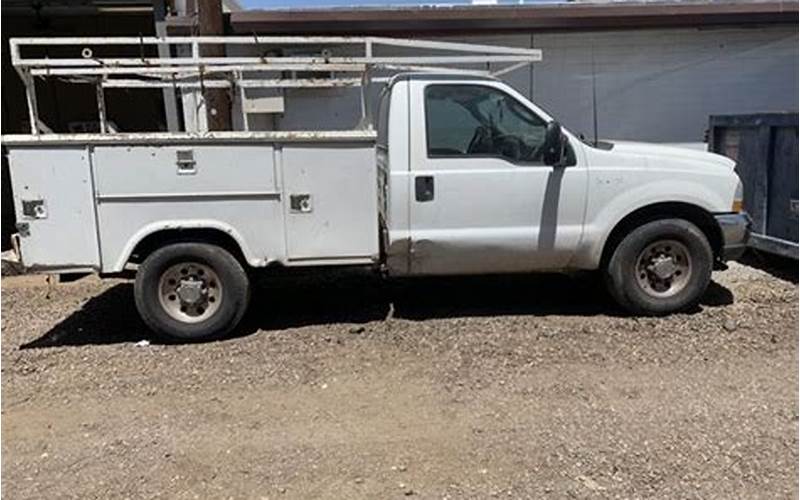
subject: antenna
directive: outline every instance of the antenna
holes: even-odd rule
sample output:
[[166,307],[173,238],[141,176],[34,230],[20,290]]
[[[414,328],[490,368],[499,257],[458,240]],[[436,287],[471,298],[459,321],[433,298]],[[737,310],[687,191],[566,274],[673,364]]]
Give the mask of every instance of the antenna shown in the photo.
[[594,145],[596,146],[598,143],[598,130],[597,107],[596,84],[595,54],[594,49],[594,42],[591,48],[591,60],[592,82],[592,111],[593,125]]

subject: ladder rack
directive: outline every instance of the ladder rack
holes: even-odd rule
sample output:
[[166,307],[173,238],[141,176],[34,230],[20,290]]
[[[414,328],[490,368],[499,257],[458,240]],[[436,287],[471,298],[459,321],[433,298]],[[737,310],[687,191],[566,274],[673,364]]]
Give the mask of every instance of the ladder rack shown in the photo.
[[[193,93],[207,88],[229,89],[241,99],[245,131],[248,126],[246,99],[246,89],[295,89],[349,87],[361,87],[362,120],[366,120],[366,88],[373,82],[385,82],[392,73],[403,71],[501,75],[541,60],[541,50],[487,45],[374,37],[270,36],[219,36],[10,38],[11,60],[25,87],[32,135],[49,130],[39,119],[34,78],[61,78],[70,82],[95,84],[96,88],[100,133],[110,133],[106,119],[104,88],[158,88]],[[251,52],[258,55],[203,56],[205,46],[224,46],[227,51]],[[123,50],[138,56],[95,56],[95,50],[106,53]],[[391,55],[386,52],[411,50],[424,53],[411,55]],[[331,78],[318,78],[323,71]],[[482,65],[482,70],[464,67]],[[158,51],[170,57],[157,57]],[[298,72],[311,75],[298,78]],[[44,51],[48,56],[35,55]]]

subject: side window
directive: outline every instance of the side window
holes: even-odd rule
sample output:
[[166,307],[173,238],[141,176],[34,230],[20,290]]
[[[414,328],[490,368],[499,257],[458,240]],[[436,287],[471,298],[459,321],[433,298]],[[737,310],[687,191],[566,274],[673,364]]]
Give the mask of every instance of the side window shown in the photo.
[[447,97],[446,89],[452,86],[429,87],[426,91],[426,116],[428,140],[428,150],[430,155],[441,155],[445,156],[466,154],[474,131],[480,126],[480,122],[469,112],[467,108],[457,101]]
[[450,85],[434,84],[427,87],[425,93],[425,109],[428,157],[501,157],[513,162],[536,163],[542,160],[546,123],[512,97],[497,89],[479,85]]

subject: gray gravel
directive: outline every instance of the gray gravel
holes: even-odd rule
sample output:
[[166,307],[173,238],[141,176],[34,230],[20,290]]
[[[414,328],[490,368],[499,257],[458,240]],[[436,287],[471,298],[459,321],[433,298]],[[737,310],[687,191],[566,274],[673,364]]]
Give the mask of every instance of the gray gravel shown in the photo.
[[591,279],[553,276],[436,280],[384,287],[358,280],[271,287],[259,292],[238,338],[198,345],[163,345],[150,338],[135,312],[129,282],[88,280],[52,286],[35,277],[9,277],[2,280],[2,465],[4,493],[10,498],[417,498],[796,498],[798,486],[798,298],[796,270],[764,271],[735,263],[729,271],[716,274],[699,310],[658,319],[620,316]]

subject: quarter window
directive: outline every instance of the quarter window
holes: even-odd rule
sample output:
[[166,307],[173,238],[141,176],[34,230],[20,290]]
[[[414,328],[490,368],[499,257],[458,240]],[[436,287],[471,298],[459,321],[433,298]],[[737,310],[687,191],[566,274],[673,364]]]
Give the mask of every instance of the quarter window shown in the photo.
[[536,115],[514,98],[495,88],[478,85],[443,85],[437,84],[426,87],[425,97],[427,145],[429,157],[500,157],[513,162],[530,163],[541,163],[546,126],[545,121]]

